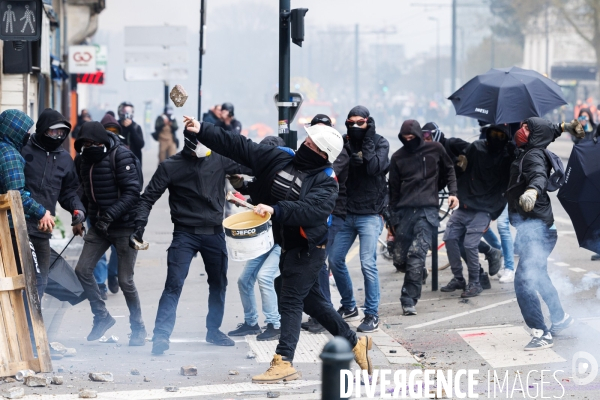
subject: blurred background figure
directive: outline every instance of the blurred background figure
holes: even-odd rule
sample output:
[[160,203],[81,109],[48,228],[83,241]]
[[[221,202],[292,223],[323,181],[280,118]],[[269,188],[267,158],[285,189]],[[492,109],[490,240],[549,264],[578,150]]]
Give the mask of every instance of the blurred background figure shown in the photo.
[[122,128],[121,133],[125,140],[124,144],[128,147],[142,164],[142,154],[141,150],[144,146],[144,139],[141,127],[137,123],[133,121],[134,115],[134,107],[132,103],[128,102],[122,102],[118,108],[118,119]]
[[72,132],[72,137],[73,139],[77,139],[79,134],[79,130],[80,130],[82,124],[89,121],[92,121],[91,115],[89,113],[87,109],[82,109],[80,114],[78,117],[77,124],[75,128]]
[[232,103],[227,102],[223,103],[221,107],[220,120],[216,125],[226,130],[241,134],[242,130],[242,125],[240,121],[235,118],[234,111],[234,107]]
[[204,113],[202,117],[203,122],[207,122],[211,123],[216,124],[220,121],[221,111],[221,106],[222,105],[218,104],[208,110],[208,112]]
[[178,129],[178,125],[176,120],[173,116],[173,108],[169,106],[165,108],[164,113],[157,118],[155,124],[155,131],[152,135],[153,138],[159,142],[159,162],[161,162],[175,154],[179,145],[179,142],[176,136],[176,132]]

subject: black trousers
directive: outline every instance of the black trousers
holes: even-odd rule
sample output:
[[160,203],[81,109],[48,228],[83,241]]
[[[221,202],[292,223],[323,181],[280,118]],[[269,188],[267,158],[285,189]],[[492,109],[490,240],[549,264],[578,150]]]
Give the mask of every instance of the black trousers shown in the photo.
[[324,263],[326,256],[326,249],[315,248],[309,253],[306,248],[295,248],[282,252],[280,259],[280,269],[281,275],[275,279],[275,288],[278,295],[278,302],[281,319],[281,333],[276,353],[290,361],[293,360],[296,347],[300,336],[302,315],[303,311],[316,320],[334,336],[340,336],[346,338],[353,348],[356,344],[357,338],[355,333],[322,294],[319,284],[319,273]]

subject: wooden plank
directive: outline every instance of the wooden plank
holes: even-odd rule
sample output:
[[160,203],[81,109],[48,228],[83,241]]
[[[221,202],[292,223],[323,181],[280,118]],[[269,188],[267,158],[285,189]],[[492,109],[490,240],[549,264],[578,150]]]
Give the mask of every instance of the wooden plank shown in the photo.
[[8,196],[4,194],[2,195],[0,195],[0,210],[7,210],[9,209],[9,205]]
[[6,364],[0,365],[0,376],[3,377],[10,376],[14,376],[17,372],[21,370],[30,369],[34,371],[39,371],[40,367],[39,366],[39,359],[32,359],[28,361],[10,362]]
[[4,321],[4,314],[0,306],[0,365],[7,365],[10,359],[10,351],[8,341],[7,334]]
[[25,281],[23,275],[20,275],[16,277],[10,277],[0,278],[0,291],[11,291],[23,289],[25,288]]
[[[52,366],[49,345],[46,331],[43,320],[40,301],[36,288],[36,281],[33,258],[30,249],[27,228],[20,193],[17,191],[9,191],[12,218],[18,246],[20,259],[26,285],[26,293],[28,301],[31,320],[36,344],[37,354],[39,362],[40,372],[52,372]],[[23,340],[23,342],[31,347],[30,340]]]

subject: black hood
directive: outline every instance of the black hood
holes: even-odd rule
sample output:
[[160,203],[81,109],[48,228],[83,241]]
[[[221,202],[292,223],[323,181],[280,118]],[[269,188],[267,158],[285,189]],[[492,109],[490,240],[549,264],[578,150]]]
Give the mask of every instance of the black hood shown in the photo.
[[94,121],[86,122],[81,126],[78,139],[75,142],[74,146],[76,151],[79,153],[81,152],[82,144],[84,140],[91,140],[95,142],[104,144],[108,149],[112,148],[119,141],[118,137],[110,132],[106,131],[104,127],[100,122]]
[[542,118],[534,117],[524,121],[528,126],[530,133],[527,144],[522,148],[525,150],[536,148],[544,149],[555,140],[555,133],[552,124],[548,123],[548,121]]
[[[413,152],[415,150],[420,147],[423,142],[423,135],[421,127],[418,121],[414,120],[406,120],[402,125],[401,129],[398,135],[399,139],[409,152]],[[408,142],[403,136],[404,135],[412,134],[416,137],[409,142],[418,142],[407,147]]]
[[284,147],[286,146],[285,142],[281,137],[277,136],[267,136],[261,140],[259,144],[264,144],[276,147]]
[[38,120],[36,124],[36,133],[40,134],[44,134],[52,126],[58,124],[63,124],[67,126],[70,132],[71,128],[71,124],[62,114],[55,110],[47,108],[40,114]]
[[358,116],[362,118],[367,118],[371,115],[370,114],[369,110],[365,107],[360,105],[356,105],[358,106],[353,107],[348,114],[348,119],[354,116]]

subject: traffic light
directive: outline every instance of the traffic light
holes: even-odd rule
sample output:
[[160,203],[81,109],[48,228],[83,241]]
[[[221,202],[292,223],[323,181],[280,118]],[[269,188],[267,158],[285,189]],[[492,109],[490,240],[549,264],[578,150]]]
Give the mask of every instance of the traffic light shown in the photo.
[[302,43],[304,40],[304,19],[305,15],[309,10],[306,8],[300,8],[291,10],[291,34],[292,42],[302,48]]
[[36,41],[40,39],[41,33],[42,11],[43,6],[40,0],[0,0],[0,40],[7,41]]

